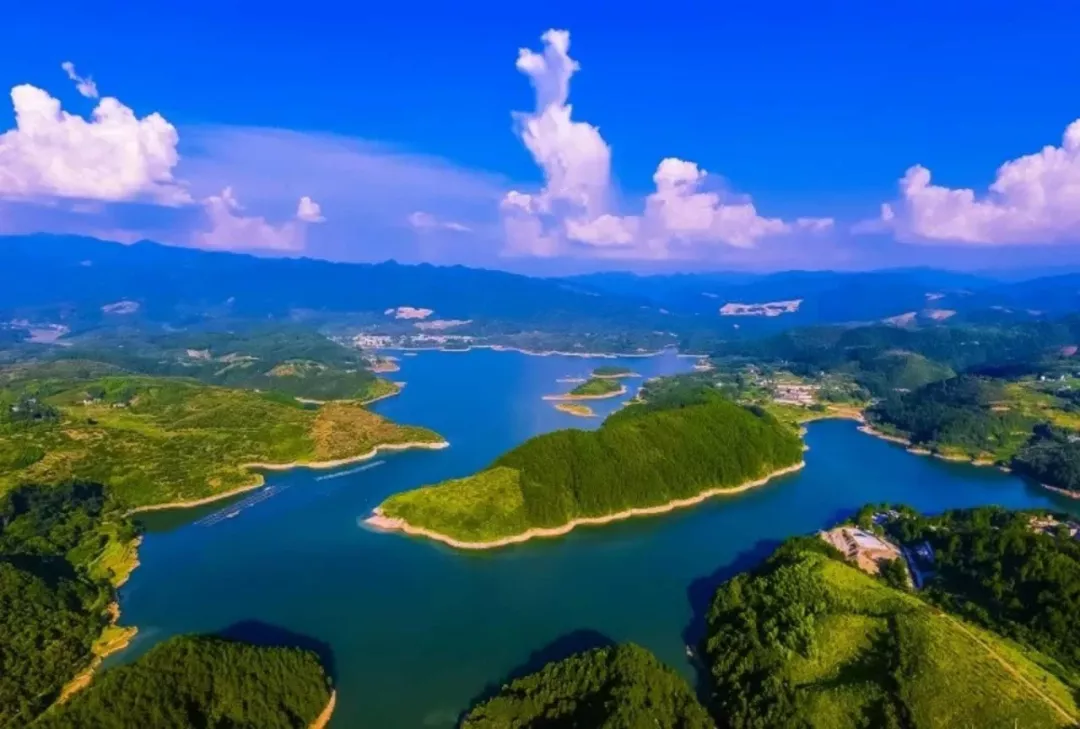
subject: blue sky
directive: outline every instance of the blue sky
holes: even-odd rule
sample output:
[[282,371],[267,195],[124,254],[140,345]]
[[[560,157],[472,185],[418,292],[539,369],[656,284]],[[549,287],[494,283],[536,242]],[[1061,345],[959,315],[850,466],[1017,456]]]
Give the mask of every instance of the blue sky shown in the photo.
[[[516,7],[472,3],[463,8],[401,3],[394,7],[312,2],[286,9],[235,3],[116,4],[88,11],[84,3],[56,2],[44,6],[20,3],[4,12],[11,31],[0,48],[0,87],[30,84],[58,99],[66,112],[88,117],[99,99],[81,97],[59,66],[65,60],[141,118],[155,111],[177,130],[178,161],[169,169],[191,201],[162,207],[141,188],[107,193],[50,183],[25,190],[9,180],[27,174],[0,151],[0,229],[12,232],[51,228],[125,239],[152,237],[171,242],[353,260],[382,259],[456,261],[536,271],[597,268],[862,267],[927,263],[972,268],[1079,260],[1080,218],[1067,212],[1080,169],[1061,137],[1080,112],[1080,7],[1070,3],[697,3],[669,8],[592,3]],[[610,158],[602,201],[579,202],[576,191],[559,191],[510,119],[513,110],[545,123],[527,75],[515,68],[519,48],[545,53],[541,35],[551,27],[570,31],[569,57],[581,66],[568,83],[573,122],[598,130]],[[1049,145],[1062,154],[1023,166],[1047,199],[1032,204],[1030,186],[983,202],[998,167]],[[679,220],[650,218],[648,196],[660,191],[652,176],[668,157],[691,163],[672,182]],[[500,201],[510,189],[528,193],[528,230],[543,229],[544,243],[508,231]],[[724,211],[749,202],[763,232],[737,231],[716,222]],[[932,170],[932,181],[901,194],[897,183],[914,164]],[[312,223],[292,218],[301,195],[318,202],[323,221]],[[11,104],[0,105],[0,131],[17,129]],[[795,225],[798,218],[830,219],[830,229]],[[218,236],[211,198],[229,219]],[[976,191],[969,202],[949,195],[966,187]],[[891,203],[894,216],[883,222],[881,204]],[[262,218],[266,228],[233,219]]]

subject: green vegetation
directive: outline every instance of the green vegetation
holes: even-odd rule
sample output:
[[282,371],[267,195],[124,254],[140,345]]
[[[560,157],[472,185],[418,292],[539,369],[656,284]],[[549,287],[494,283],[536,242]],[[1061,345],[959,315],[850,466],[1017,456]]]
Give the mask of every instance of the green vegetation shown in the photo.
[[930,384],[911,393],[895,395],[872,407],[867,413],[872,424],[890,434],[903,435],[914,444],[931,449],[943,455],[1008,462],[1029,438],[1034,421],[1008,404],[1006,390],[999,381],[965,375]]
[[160,644],[132,664],[106,670],[90,686],[45,715],[33,726],[47,729],[186,729],[197,726],[209,729],[303,729],[319,715],[330,699],[329,681],[315,653],[294,648],[260,647],[209,636],[180,636]]
[[593,377],[572,389],[569,393],[569,397],[601,397],[618,393],[622,390],[622,386],[615,380],[602,378]]
[[708,729],[715,726],[686,682],[647,651],[633,644],[615,647],[597,648],[547,665],[536,673],[515,680],[503,687],[499,694],[471,710],[461,724],[462,729],[574,729],[580,727],[603,729],[632,729],[650,727],[665,729]]
[[928,542],[935,550],[934,575],[924,595],[933,602],[1055,658],[1073,671],[1080,671],[1080,545],[1063,523],[1061,532],[1053,527],[1036,528],[1033,514],[988,507],[976,509],[951,511],[935,517],[908,515],[888,525],[889,531],[902,543]]
[[90,665],[105,644],[128,638],[126,629],[113,628],[108,635],[103,634],[115,615],[109,606],[115,599],[115,590],[134,566],[133,549],[136,533],[131,523],[110,509],[102,487],[89,485],[69,485],[57,487],[22,487],[0,497],[0,726],[24,725],[54,701],[65,684]]
[[597,378],[617,378],[631,376],[633,373],[631,369],[623,366],[606,365],[595,368],[592,372],[592,377]]
[[139,331],[95,330],[77,339],[74,346],[52,354],[63,360],[89,360],[110,364],[127,372],[153,376],[183,377],[218,386],[276,392],[311,400],[353,399],[367,400],[387,393],[392,384],[375,376],[369,369],[369,363],[360,351],[334,341],[314,331],[298,327],[247,327],[239,331],[196,333],[149,334]]
[[789,541],[757,570],[739,575],[719,588],[708,613],[704,652],[710,667],[711,708],[722,726],[736,728],[805,728],[930,729],[956,727],[1000,728],[1074,726],[1079,712],[1070,688],[1044,667],[1047,660],[935,609],[913,595],[890,587],[840,560],[840,556],[815,537]]
[[1046,425],[1041,425],[1036,427],[1033,437],[1017,454],[1012,462],[1013,469],[1041,483],[1075,492],[1080,492],[1080,443],[1074,434]]
[[535,437],[498,458],[489,468],[473,476],[394,495],[380,506],[385,515],[464,541],[482,542],[519,534],[531,528],[561,526],[577,518],[606,516],[637,507],[655,506],[695,496],[709,489],[735,487],[801,461],[802,445],[796,434],[764,413],[751,412],[705,389],[694,394],[680,393],[681,400],[630,406],[610,416],[597,431],[563,430]]
[[[23,483],[55,484],[82,481],[104,484],[110,497],[127,508],[212,497],[258,483],[261,477],[245,468],[244,463],[299,463],[335,460],[363,455],[379,444],[439,441],[439,436],[425,429],[396,425],[350,401],[332,402],[313,410],[284,395],[212,387],[186,380],[121,375],[99,376],[109,367],[93,363],[59,362],[45,365],[19,366],[0,371],[0,492]],[[20,403],[33,402],[48,415],[26,419]]]

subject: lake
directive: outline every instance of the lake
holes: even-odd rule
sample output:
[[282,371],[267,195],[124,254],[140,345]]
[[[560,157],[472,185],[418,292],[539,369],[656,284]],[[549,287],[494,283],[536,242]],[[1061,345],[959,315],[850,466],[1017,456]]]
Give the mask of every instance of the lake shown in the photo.
[[[758,489],[669,514],[577,530],[564,537],[483,552],[459,552],[432,542],[368,529],[361,523],[388,494],[477,471],[505,450],[533,435],[562,427],[596,427],[600,421],[560,413],[541,397],[574,387],[557,379],[584,376],[599,364],[624,364],[645,377],[687,371],[694,361],[668,352],[651,358],[592,359],[476,350],[469,352],[423,352],[401,358],[401,371],[390,376],[408,383],[402,394],[372,407],[395,421],[434,428],[452,443],[447,450],[403,452],[330,472],[301,470],[268,475],[266,488],[224,507],[147,515],[140,566],[120,592],[124,623],[140,627],[132,646],[108,662],[128,661],[168,636],[184,632],[217,632],[258,640],[274,640],[278,634],[303,636],[332,657],[339,697],[332,728],[452,727],[462,710],[505,678],[567,652],[608,641],[635,641],[692,679],[685,646],[700,636],[703,609],[717,583],[763,558],[782,538],[819,529],[847,516],[866,502],[901,501],[928,512],[985,504],[1077,510],[1077,503],[996,470],[912,455],[899,446],[859,433],[850,421],[825,421],[808,426],[806,468]],[[628,396],[589,403],[600,415],[619,407]],[[632,394],[642,380],[627,380]]]

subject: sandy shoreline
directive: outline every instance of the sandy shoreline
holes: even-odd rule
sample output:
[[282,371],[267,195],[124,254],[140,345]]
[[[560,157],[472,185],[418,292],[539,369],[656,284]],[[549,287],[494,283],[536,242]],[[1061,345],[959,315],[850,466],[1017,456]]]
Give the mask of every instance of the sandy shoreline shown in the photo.
[[386,393],[369,399],[360,401],[361,405],[365,406],[381,400],[399,395],[403,390],[407,382],[402,382],[392,381],[391,384],[395,385],[395,389],[391,392]]
[[[264,463],[258,462],[241,464],[241,468],[269,471],[283,471],[301,468],[316,470],[330,469],[372,459],[383,451],[398,451],[412,449],[440,450],[450,446],[446,440],[434,442],[415,442],[379,444],[366,453],[351,457],[327,461],[276,463]],[[126,515],[163,510],[191,508],[208,504],[257,489],[264,485],[264,480],[260,474],[256,474],[257,479],[254,483],[242,486],[228,491],[198,499],[141,506],[129,510]]]
[[384,516],[378,508],[364,523],[374,528],[386,531],[400,531],[410,535],[426,537],[459,549],[472,550],[490,549],[524,542],[536,538],[547,538],[565,535],[578,526],[602,525],[635,517],[660,514],[701,503],[715,496],[736,494],[764,485],[775,478],[796,472],[806,465],[802,462],[777,470],[760,479],[729,488],[715,488],[704,491],[693,497],[674,500],[658,506],[634,508],[601,517],[585,517],[573,520],[559,527],[545,528],[534,528],[520,534],[488,542],[465,542],[424,528],[411,525],[403,520]]
[[629,392],[624,384],[619,390],[607,393],[596,395],[574,395],[570,394],[558,395],[545,395],[542,399],[546,401],[561,402],[568,402],[588,400],[593,400],[608,399],[620,396]]
[[611,374],[601,375],[593,373],[589,376],[594,379],[613,379],[615,380],[627,378],[641,378],[640,374],[632,372],[626,372],[628,373],[616,374]]
[[569,403],[561,402],[554,405],[555,409],[561,412],[578,417],[583,417],[588,418],[597,416],[588,406],[576,405]]
[[324,729],[328,725],[333,713],[336,703],[336,690],[332,690],[327,704],[318,717],[309,725],[309,729]]

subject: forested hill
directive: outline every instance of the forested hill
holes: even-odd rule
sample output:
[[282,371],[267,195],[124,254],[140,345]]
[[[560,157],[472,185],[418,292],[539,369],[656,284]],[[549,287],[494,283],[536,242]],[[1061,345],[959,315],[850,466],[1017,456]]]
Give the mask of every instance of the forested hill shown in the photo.
[[714,729],[715,725],[686,682],[672,670],[658,661],[651,653],[633,644],[598,648],[550,663],[535,673],[517,679],[504,686],[497,695],[475,707],[463,719],[460,729],[570,729],[574,727],[685,729]]
[[194,727],[228,727],[232,729],[305,729],[320,715],[330,698],[329,680],[315,653],[295,648],[256,646],[209,636],[179,636],[160,644],[132,664],[107,670],[92,684],[34,724],[41,729],[188,729]]
[[[825,729],[836,727],[872,727],[876,729],[950,729],[954,727],[1009,729],[1016,727],[1074,727],[1080,713],[1075,700],[1076,674],[1049,657],[940,611],[917,596],[890,586],[842,561],[840,554],[814,536],[788,542],[757,570],[738,575],[718,589],[708,614],[705,653],[710,672],[710,708],[722,727]],[[956,578],[968,581],[977,571],[990,589],[1001,587],[1000,603],[1020,612],[1037,609],[1039,579],[1050,573],[1043,571],[1028,583],[1016,581],[1023,569],[1010,570],[1006,580],[991,583],[995,561],[978,557],[979,544],[964,541],[951,559],[978,560],[982,566]]]
[[635,508],[660,506],[674,500],[692,498],[710,489],[735,487],[801,462],[803,445],[793,430],[767,415],[756,413],[714,395],[685,403],[685,407],[631,406],[612,416],[597,431],[562,430],[532,438],[497,459],[489,468],[472,476],[394,495],[380,506],[383,515],[465,542],[485,542],[523,534],[531,529],[560,527],[580,518],[607,516]]

